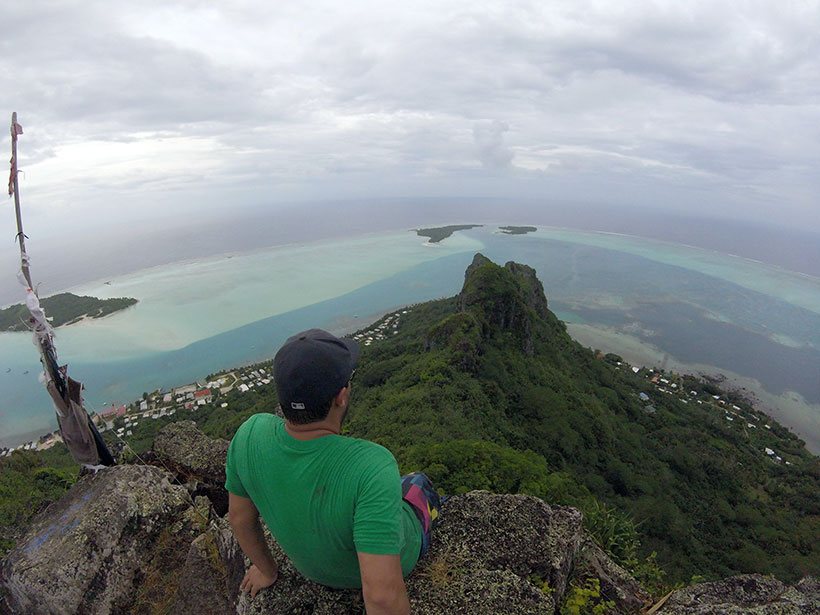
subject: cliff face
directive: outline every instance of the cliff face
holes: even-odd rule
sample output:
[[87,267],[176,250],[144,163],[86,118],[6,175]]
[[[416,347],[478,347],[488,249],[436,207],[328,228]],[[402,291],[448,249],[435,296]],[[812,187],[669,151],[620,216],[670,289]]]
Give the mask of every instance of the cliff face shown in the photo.
[[530,356],[534,353],[534,337],[539,319],[554,319],[549,310],[543,287],[534,269],[526,265],[509,262],[502,268],[480,254],[476,254],[471,264],[465,272],[465,280],[462,290],[458,296],[458,306],[461,312],[473,314],[482,325],[482,331],[486,337],[499,332],[511,334],[519,339],[520,349]]
[[[204,491],[219,492],[220,468],[224,466],[225,442],[210,440],[188,422],[168,425],[154,450],[153,462],[163,467],[122,465],[83,478],[66,496],[38,516],[27,534],[0,566],[0,613],[87,614],[166,612],[208,614],[241,613],[362,614],[364,609],[360,591],[333,590],[308,581],[295,570],[272,538],[269,542],[281,569],[277,583],[252,600],[238,591],[246,563],[224,518],[217,514],[210,499],[193,494]],[[608,613],[637,613],[649,602],[635,581],[594,545],[581,529],[581,514],[573,508],[550,506],[531,496],[473,492],[447,500],[429,552],[406,581],[414,614],[463,613],[556,613],[571,585],[597,578],[603,598],[612,601]],[[659,613],[807,613],[820,608],[820,589],[813,579],[790,588],[772,579],[752,575],[677,591]]]

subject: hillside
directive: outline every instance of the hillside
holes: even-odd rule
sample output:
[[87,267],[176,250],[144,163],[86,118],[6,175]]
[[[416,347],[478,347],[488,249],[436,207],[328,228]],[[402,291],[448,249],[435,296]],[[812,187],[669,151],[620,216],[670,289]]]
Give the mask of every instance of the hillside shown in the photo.
[[[373,324],[367,331],[379,330],[389,319],[395,333],[363,347],[346,434],[374,440],[392,449],[404,471],[423,470],[447,493],[465,493],[474,489],[535,495],[551,505],[571,505],[583,511],[586,528],[613,557],[651,590],[700,577],[716,579],[747,572],[771,573],[788,582],[820,572],[820,555],[817,547],[820,475],[818,462],[790,432],[766,418],[772,429],[738,429],[715,404],[697,404],[659,390],[612,355],[602,357],[572,341],[550,307],[533,269],[511,262],[502,268],[478,254],[465,274],[464,287],[458,297],[414,306]],[[16,454],[0,461],[5,477],[0,482],[5,507],[20,493],[28,499],[0,513],[0,530],[9,549],[29,511],[56,495],[74,476],[48,469],[52,464]],[[211,437],[230,438],[244,419],[256,412],[271,412],[277,402],[272,384],[243,393],[234,390],[193,413],[185,412]],[[141,421],[123,454],[129,460],[151,448],[157,430],[176,419],[165,417],[154,421]],[[710,384],[688,379],[680,382],[702,397],[727,396]],[[743,401],[733,400],[747,417],[756,414]],[[778,451],[780,462],[765,453],[766,447]],[[26,476],[38,479],[29,486]],[[105,436],[120,448],[109,432]]]
[[[553,503],[570,504],[592,513],[603,503],[627,514],[637,523],[641,544],[616,545],[624,561],[641,559],[653,551],[672,581],[687,581],[694,575],[716,578],[739,572],[767,572],[788,580],[820,572],[820,553],[817,546],[820,481],[817,458],[810,455],[800,441],[784,428],[753,430],[750,438],[731,428],[722,413],[710,407],[683,402],[671,395],[652,394],[653,414],[638,395],[648,389],[646,379],[596,356],[569,338],[562,323],[549,311],[541,285],[531,268],[512,263],[499,267],[478,254],[465,275],[464,288],[458,297],[418,306],[404,316],[398,335],[365,348],[360,364],[349,425],[350,434],[378,441],[393,450],[406,470],[421,468],[449,493],[478,488],[538,495]],[[765,447],[788,452],[789,465],[772,460],[764,451]]]
[[[69,293],[60,293],[55,295],[41,299],[40,303],[54,327],[72,324],[84,318],[101,318],[136,304],[138,300],[131,298],[122,298],[100,299],[88,296],[80,296]],[[17,304],[0,310],[0,331],[26,331],[29,313],[25,305]]]

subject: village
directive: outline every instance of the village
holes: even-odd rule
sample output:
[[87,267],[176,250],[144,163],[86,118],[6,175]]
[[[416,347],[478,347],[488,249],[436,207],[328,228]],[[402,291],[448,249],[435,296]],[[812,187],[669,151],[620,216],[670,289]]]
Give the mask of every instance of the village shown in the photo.
[[[245,367],[218,374],[204,381],[187,384],[167,390],[159,389],[151,393],[144,393],[142,397],[127,405],[111,406],[91,415],[92,420],[100,433],[111,431],[118,440],[124,440],[133,435],[133,430],[143,421],[175,416],[179,413],[192,413],[228,394],[234,390],[244,393],[256,388],[272,384],[271,366],[269,362]],[[0,457],[9,455],[16,450],[45,450],[63,441],[58,430],[40,437],[36,440],[14,447],[0,449]],[[228,408],[228,402],[222,401],[219,406]]]
[[[216,403],[222,408],[228,408],[228,402],[223,400],[233,390],[241,394],[273,384],[272,360],[215,374],[203,381],[187,384],[167,390],[156,390],[127,405],[111,406],[91,416],[100,433],[112,432],[116,439],[125,443],[142,421],[148,421],[195,412],[205,406]],[[765,413],[755,410],[747,401],[729,400],[730,394],[717,390],[720,394],[715,394],[702,378],[631,365],[614,353],[596,355],[619,369],[627,369],[646,380],[649,386],[647,390],[654,394],[674,396],[683,404],[705,405],[722,415],[727,424],[743,431],[748,439],[757,429],[772,430]],[[401,316],[409,313],[413,306],[384,315],[370,325],[354,333],[352,338],[366,347],[398,333]],[[16,450],[45,450],[62,441],[58,430],[16,447],[0,448],[0,457],[9,455]],[[790,466],[791,462],[785,459],[772,447],[763,445],[759,451],[774,463]],[[644,391],[638,395],[645,414],[654,415],[658,412],[651,395]]]
[[[109,406],[98,412],[91,414],[92,420],[100,433],[111,432],[117,440],[125,442],[134,435],[134,430],[143,421],[157,420],[166,417],[176,417],[195,412],[208,404],[219,403],[220,408],[228,408],[228,402],[222,400],[233,390],[241,394],[273,384],[272,361],[268,361],[214,374],[204,381],[186,384],[169,390],[158,389],[129,404]],[[387,314],[369,326],[356,332],[352,337],[366,347],[375,342],[385,340],[389,334],[397,335],[400,316],[411,312],[411,307]],[[0,448],[0,457],[11,455],[15,450],[44,451],[63,441],[58,430],[42,436],[38,439],[14,447]]]
[[[767,421],[768,417],[762,412],[754,409],[748,401],[730,401],[728,393],[715,394],[709,390],[714,387],[704,386],[705,380],[697,377],[630,365],[614,354],[599,356],[614,365],[619,369],[628,369],[645,379],[658,394],[674,396],[683,404],[695,403],[710,408],[723,417],[727,423],[744,432],[748,439],[761,427],[765,430],[771,431],[772,427]],[[773,449],[768,446],[763,446],[760,451],[774,463],[792,466],[792,462],[785,460]],[[644,405],[643,411],[649,415],[655,415],[657,410],[650,395],[645,392],[639,392],[639,399]]]
[[353,335],[353,339],[361,343],[365,346],[370,346],[372,343],[386,339],[389,333],[397,334],[401,315],[407,315],[411,310],[405,308],[404,310],[387,315],[369,327],[361,330]]

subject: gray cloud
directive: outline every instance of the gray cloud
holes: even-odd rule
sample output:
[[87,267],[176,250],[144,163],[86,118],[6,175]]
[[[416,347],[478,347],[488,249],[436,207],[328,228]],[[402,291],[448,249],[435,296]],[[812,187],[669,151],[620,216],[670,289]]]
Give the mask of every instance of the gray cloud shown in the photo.
[[606,4],[585,2],[423,2],[373,9],[369,3],[308,2],[298,4],[238,2],[224,8],[195,0],[170,2],[53,2],[43,0],[9,5],[0,53],[0,90],[7,105],[19,111],[26,133],[20,148],[27,200],[34,209],[70,208],[77,219],[107,217],[112,223],[155,213],[201,212],[229,196],[236,205],[300,198],[444,195],[541,196],[652,205],[660,202],[697,212],[764,218],[774,203],[792,224],[820,229],[815,196],[820,186],[816,171],[820,138],[820,67],[820,2],[675,2]]
[[484,167],[490,169],[509,168],[515,154],[504,145],[504,133],[510,130],[506,123],[496,120],[488,122],[477,122],[473,127],[473,135],[479,159]]

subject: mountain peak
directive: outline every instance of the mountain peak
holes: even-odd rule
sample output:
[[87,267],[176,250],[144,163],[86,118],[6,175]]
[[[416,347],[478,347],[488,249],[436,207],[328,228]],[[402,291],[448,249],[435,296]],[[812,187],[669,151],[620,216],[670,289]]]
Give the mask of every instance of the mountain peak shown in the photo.
[[508,262],[502,267],[494,263],[482,254],[477,253],[465,273],[464,285],[458,297],[458,307],[460,311],[472,313],[482,324],[482,330],[485,337],[489,337],[497,330],[513,333],[520,338],[522,350],[529,355],[534,354],[534,334],[540,320],[550,317],[547,300],[542,283],[538,279],[534,268],[514,262]]

